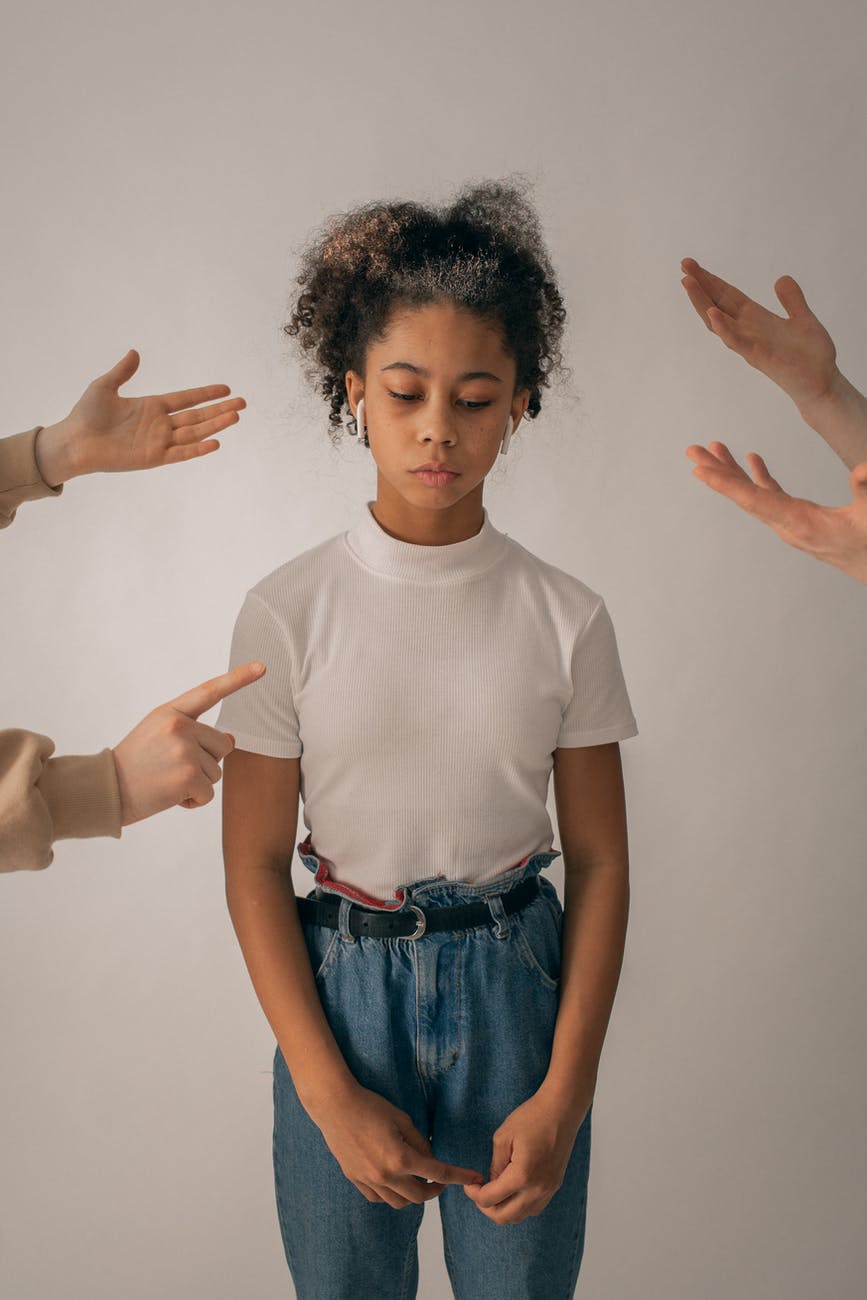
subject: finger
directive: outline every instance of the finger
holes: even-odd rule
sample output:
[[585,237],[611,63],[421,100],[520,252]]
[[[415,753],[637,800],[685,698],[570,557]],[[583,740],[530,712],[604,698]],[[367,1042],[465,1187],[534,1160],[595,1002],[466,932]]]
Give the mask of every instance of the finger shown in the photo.
[[734,286],[709,271],[690,257],[682,260],[682,267],[686,273],[695,279],[715,305],[729,315],[736,316],[740,309],[752,300]]
[[258,661],[252,661],[206,681],[168,702],[169,706],[174,708],[192,718],[196,718],[226,697],[258,679],[265,672],[265,665]]
[[226,401],[182,411],[172,415],[171,422],[173,429],[177,429],[200,423],[221,415],[230,411],[240,411],[246,407],[246,400],[242,397],[235,397]]
[[375,1189],[384,1201],[394,1209],[403,1209],[409,1202],[406,1198],[393,1191],[389,1185],[377,1185]]
[[484,1182],[483,1176],[476,1170],[445,1164],[432,1156],[426,1157],[419,1153],[415,1153],[412,1162],[407,1162],[408,1172],[441,1184],[479,1185]]
[[393,1177],[388,1185],[409,1203],[419,1204],[435,1198],[441,1194],[447,1184],[434,1181],[425,1182],[414,1177]]
[[174,434],[174,446],[186,446],[194,444],[208,437],[212,437],[239,421],[240,415],[236,412],[228,412],[201,423],[182,428]]
[[777,297],[790,319],[800,315],[813,315],[807,303],[802,290],[793,277],[787,275],[779,278],[775,283],[774,287]]
[[694,446],[687,449],[687,454],[695,461],[694,474],[698,475],[701,470],[715,470],[748,483],[752,482],[748,475],[732,456],[725,444],[715,441],[707,449],[700,446]]
[[508,1197],[496,1206],[490,1207],[476,1206],[480,1211],[493,1222],[503,1225],[521,1222],[532,1212],[532,1203],[525,1193],[519,1192]]
[[381,1202],[382,1198],[374,1189],[367,1184],[356,1180],[351,1180],[367,1199],[372,1202]]
[[130,349],[120,361],[106,373],[98,377],[95,382],[116,391],[121,385],[127,382],[136,372],[140,363],[140,354],[134,349]]
[[693,276],[685,276],[681,282],[685,289],[691,303],[709,331],[711,328],[707,313],[710,308],[714,305],[712,301],[704,291],[698,281]]
[[719,462],[718,458],[707,448],[699,444],[693,444],[686,448],[686,455],[699,465],[708,465],[711,467],[718,466]]
[[235,749],[235,739],[231,734],[199,722],[195,722],[189,730],[192,737],[201,747],[205,751],[219,762]]
[[515,1142],[514,1136],[507,1131],[498,1131],[493,1134],[492,1145],[492,1155],[489,1168],[488,1184],[494,1182],[506,1169],[513,1159]]
[[202,773],[198,778],[193,779],[188,786],[184,798],[178,801],[179,806],[189,808],[202,807],[214,799],[215,793],[213,784],[207,780]]
[[718,460],[726,464],[730,467],[744,473],[742,468],[724,443],[720,441],[716,440],[709,443],[709,448]]
[[203,773],[212,786],[219,782],[222,776],[222,772],[218,762],[203,748],[199,746],[199,760]]
[[164,404],[167,411],[173,412],[228,396],[232,390],[228,386],[220,384],[177,391],[161,395],[159,400]]
[[491,1208],[523,1189],[525,1180],[518,1172],[514,1163],[510,1162],[498,1176],[481,1187],[466,1187],[466,1192],[480,1208]]
[[726,497],[742,509],[766,523],[774,525],[782,523],[785,515],[784,502],[791,500],[784,492],[767,492],[753,483],[745,476],[742,481],[726,470],[715,471],[709,468],[696,469],[692,472],[713,490]]
[[219,449],[220,445],[219,441],[210,441],[202,443],[196,443],[190,446],[179,447],[175,446],[169,448],[163,453],[161,464],[166,465],[188,461],[206,455]]
[[731,318],[717,307],[710,307],[707,313],[707,317],[710,328],[721,340],[724,344],[732,350],[739,353],[743,351],[744,344],[733,325]]
[[849,481],[854,499],[867,492],[867,460],[856,465],[851,471]]
[[748,453],[747,458],[754,481],[761,487],[778,491],[783,491],[781,484],[771,475],[763,458],[757,453]]

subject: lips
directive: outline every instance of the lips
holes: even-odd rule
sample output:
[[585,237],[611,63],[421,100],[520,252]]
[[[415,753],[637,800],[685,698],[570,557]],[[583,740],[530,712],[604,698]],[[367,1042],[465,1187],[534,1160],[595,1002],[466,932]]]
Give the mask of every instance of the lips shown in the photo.
[[446,473],[457,476],[458,471],[443,463],[430,462],[421,466],[417,467],[411,472],[416,473]]

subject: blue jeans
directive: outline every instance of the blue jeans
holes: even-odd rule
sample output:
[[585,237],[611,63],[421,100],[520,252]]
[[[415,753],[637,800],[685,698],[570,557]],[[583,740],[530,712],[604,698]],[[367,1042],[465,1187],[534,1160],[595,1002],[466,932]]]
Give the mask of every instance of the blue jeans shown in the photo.
[[[302,923],[319,995],[332,1032],[355,1079],[408,1113],[439,1159],[488,1174],[495,1128],[540,1086],[548,1069],[558,1005],[563,911],[552,881],[540,876],[540,892],[526,908],[506,916],[499,895],[552,862],[557,850],[535,853],[495,879],[476,885],[433,877],[407,885],[401,907],[382,904],[383,910],[400,910],[411,902],[431,907],[485,899],[491,912],[491,923],[468,930],[426,933],[417,939],[351,936],[347,918],[353,902],[337,884],[318,884],[307,897],[342,894],[339,929]],[[417,1236],[425,1203],[395,1209],[383,1202],[372,1203],[351,1183],[300,1103],[279,1047],[274,1068],[274,1165],[278,1214],[286,1255],[299,1300],[410,1300],[418,1294]],[[573,1295],[583,1254],[590,1151],[591,1107],[577,1134],[563,1183],[542,1212],[515,1224],[496,1224],[479,1210],[458,1185],[447,1185],[438,1198],[448,1273],[457,1300],[565,1300]],[[309,851],[301,856],[322,881],[321,860]]]

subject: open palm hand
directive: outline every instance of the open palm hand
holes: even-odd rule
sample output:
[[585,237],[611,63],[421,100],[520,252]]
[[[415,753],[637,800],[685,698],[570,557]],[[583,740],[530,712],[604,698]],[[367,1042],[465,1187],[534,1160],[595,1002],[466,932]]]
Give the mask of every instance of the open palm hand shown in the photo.
[[801,409],[819,400],[830,390],[837,375],[835,346],[828,332],[808,306],[799,284],[790,276],[780,277],[773,287],[788,316],[783,317],[768,310],[690,258],[684,258],[681,264],[684,275],[681,282],[694,308],[705,324],[727,346],[781,387]]
[[219,443],[213,440],[217,433],[236,422],[246,402],[240,397],[220,401],[215,399],[226,398],[230,391],[226,385],[213,385],[158,395],[130,398],[121,396],[117,390],[135,374],[140,362],[139,354],[131,349],[122,360],[108,372],[92,381],[63,423],[74,440],[78,473],[146,469],[186,460],[217,450]]
[[848,477],[854,498],[850,506],[826,507],[789,495],[771,475],[763,458],[755,452],[747,455],[751,479],[722,442],[711,442],[708,448],[698,445],[690,445],[685,452],[695,463],[693,473],[709,486],[772,528],[787,544],[807,552],[819,560],[841,569],[867,585],[867,461],[855,466]]

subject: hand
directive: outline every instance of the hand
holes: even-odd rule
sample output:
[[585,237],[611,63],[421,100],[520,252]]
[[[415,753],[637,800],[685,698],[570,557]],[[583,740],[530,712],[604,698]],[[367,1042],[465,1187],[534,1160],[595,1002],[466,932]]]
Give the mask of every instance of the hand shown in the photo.
[[541,1213],[562,1184],[578,1131],[589,1108],[589,1101],[580,1116],[553,1101],[540,1089],[511,1113],[493,1134],[493,1152],[488,1182],[483,1187],[465,1186],[464,1191],[484,1214],[498,1224],[518,1223],[527,1217]]
[[129,825],[173,806],[179,806],[189,809],[205,805],[214,798],[214,784],[221,779],[220,761],[234,748],[234,737],[197,721],[198,716],[232,693],[258,679],[266,671],[263,664],[253,661],[207,681],[153,710],[112,750],[118,775],[121,797],[122,826]]
[[808,306],[800,287],[790,275],[779,278],[774,286],[777,297],[787,312],[787,319],[767,310],[728,283],[701,267],[694,259],[686,258],[680,263],[685,274],[681,282],[693,306],[708,328],[730,348],[781,387],[802,410],[826,397],[841,378],[836,365],[836,350],[830,335]]
[[325,1118],[317,1117],[316,1122],[344,1174],[370,1202],[385,1202],[396,1209],[426,1201],[438,1196],[447,1184],[483,1183],[484,1179],[477,1171],[446,1164],[434,1157],[430,1143],[414,1126],[409,1115],[375,1092],[358,1085],[340,1106],[335,1106]]
[[[88,473],[148,469],[208,454],[220,448],[213,436],[237,421],[246,403],[241,397],[215,402],[231,393],[226,385],[214,385],[155,396],[122,398],[117,390],[135,374],[141,361],[138,353],[133,349],[110,371],[91,382],[68,416],[58,424],[41,429],[36,438],[35,448],[38,467],[46,482],[54,486],[72,477]],[[214,403],[200,408],[202,402]]]
[[837,508],[820,506],[806,500],[790,496],[770,474],[762,457],[756,453],[749,453],[747,457],[752,475],[752,482],[722,442],[712,442],[707,449],[699,445],[690,445],[685,452],[695,463],[693,474],[746,511],[770,526],[788,544],[842,570],[863,583],[867,583],[867,460],[855,466],[848,479],[854,496],[851,505]]

